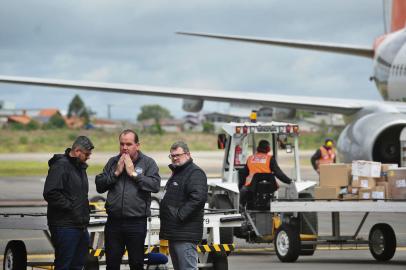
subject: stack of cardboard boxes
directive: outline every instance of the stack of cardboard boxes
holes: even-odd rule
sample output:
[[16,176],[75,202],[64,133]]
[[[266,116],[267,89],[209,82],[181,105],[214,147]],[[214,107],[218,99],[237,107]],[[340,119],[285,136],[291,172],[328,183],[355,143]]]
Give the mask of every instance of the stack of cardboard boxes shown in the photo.
[[319,186],[315,188],[315,199],[339,199],[340,190],[344,187],[348,186],[350,184],[351,174],[351,165],[347,164],[331,164],[327,165],[320,165],[320,179]]
[[332,164],[320,166],[320,181],[319,185],[315,190],[315,199],[340,199],[347,200],[390,199],[406,199],[406,168],[398,168],[397,164],[382,164],[378,162],[366,161],[353,161],[352,164]]
[[364,161],[352,161],[352,178],[351,185],[349,186],[347,194],[343,194],[343,199],[347,200],[350,199],[385,199],[386,197],[385,187],[377,185],[378,182],[383,182],[381,178],[381,166],[382,166],[380,162]]

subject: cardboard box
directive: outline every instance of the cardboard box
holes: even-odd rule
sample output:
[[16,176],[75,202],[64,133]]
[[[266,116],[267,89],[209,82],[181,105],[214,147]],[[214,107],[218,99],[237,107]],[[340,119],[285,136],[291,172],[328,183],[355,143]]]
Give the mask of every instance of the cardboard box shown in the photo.
[[379,162],[357,160],[352,162],[352,175],[358,176],[371,177],[380,177],[381,175],[381,163]]
[[358,195],[354,194],[344,194],[343,196],[343,200],[357,200],[359,199]]
[[358,195],[359,191],[360,188],[358,187],[348,186],[348,194]]
[[377,186],[373,188],[372,189],[371,195],[372,199],[386,199],[386,193],[385,186]]
[[330,186],[339,187],[348,186],[350,182],[351,170],[351,165],[349,164],[324,164],[320,166],[320,186]]
[[377,178],[368,177],[358,176],[353,176],[351,185],[352,187],[365,188],[372,188],[376,186],[376,180]]
[[[378,178],[374,178],[376,183],[381,182],[387,182],[387,172],[384,173],[386,175],[380,175],[382,176]],[[382,171],[381,174],[383,174],[383,173]]]
[[359,191],[359,192],[358,196],[360,200],[367,200],[372,199],[372,189],[366,188],[361,188]]
[[330,186],[317,186],[319,187],[315,187],[314,196],[315,194],[315,199],[337,199],[340,191],[340,187]]
[[385,191],[385,197],[386,199],[390,199],[391,197],[390,191],[389,184],[388,182],[377,182],[377,187],[382,186],[384,187]]
[[395,169],[399,168],[398,167],[398,164],[381,164],[381,175],[384,174],[386,174],[388,170]]
[[388,170],[387,175],[389,190],[391,198],[392,199],[405,199],[406,201],[406,168],[400,168],[396,169]]

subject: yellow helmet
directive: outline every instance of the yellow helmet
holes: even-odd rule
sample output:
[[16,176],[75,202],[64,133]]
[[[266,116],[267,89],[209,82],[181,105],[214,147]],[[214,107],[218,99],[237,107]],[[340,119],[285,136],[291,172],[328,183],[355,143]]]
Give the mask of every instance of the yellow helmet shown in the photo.
[[333,141],[331,140],[326,140],[325,142],[325,146],[330,148],[333,147]]

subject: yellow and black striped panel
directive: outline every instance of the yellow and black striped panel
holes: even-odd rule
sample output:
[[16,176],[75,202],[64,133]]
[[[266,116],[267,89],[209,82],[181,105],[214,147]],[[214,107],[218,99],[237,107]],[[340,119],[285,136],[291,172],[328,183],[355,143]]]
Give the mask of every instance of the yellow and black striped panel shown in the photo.
[[[213,244],[211,245],[198,245],[196,250],[200,253],[215,252],[229,252],[234,251],[236,245],[232,244]],[[98,257],[102,257],[106,254],[104,249],[91,249],[89,251],[92,256]],[[146,254],[155,252],[159,252],[159,246],[151,246],[150,248],[146,247],[144,249],[144,254]],[[125,255],[127,255],[127,251],[125,251]]]
[[210,245],[198,245],[197,248],[198,252],[202,253],[211,252],[230,252],[234,250],[235,249],[235,245],[233,244],[212,244]]
[[[88,251],[92,256],[97,257],[103,257],[105,254],[105,250],[103,249],[92,249]],[[159,252],[159,246],[151,246],[148,248],[149,247],[144,247],[144,254],[146,254],[154,252]],[[128,255],[126,250],[124,255]]]

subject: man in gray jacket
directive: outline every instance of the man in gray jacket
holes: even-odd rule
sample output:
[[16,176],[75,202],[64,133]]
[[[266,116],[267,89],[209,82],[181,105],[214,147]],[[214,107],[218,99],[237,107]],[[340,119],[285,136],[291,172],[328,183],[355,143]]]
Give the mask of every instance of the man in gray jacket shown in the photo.
[[158,192],[160,188],[160,181],[159,170],[154,160],[139,151],[140,146],[138,135],[132,130],[125,130],[119,135],[120,149],[120,154],[111,158],[105,166],[102,174],[96,175],[96,187],[98,192],[101,193],[108,191],[106,204],[105,206],[108,216],[107,222],[105,228],[105,245],[107,270],[119,270],[123,254],[126,247],[128,251],[130,269],[133,270],[143,269],[144,244],[147,230],[147,218],[150,214],[151,192]]

